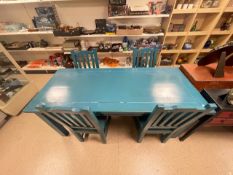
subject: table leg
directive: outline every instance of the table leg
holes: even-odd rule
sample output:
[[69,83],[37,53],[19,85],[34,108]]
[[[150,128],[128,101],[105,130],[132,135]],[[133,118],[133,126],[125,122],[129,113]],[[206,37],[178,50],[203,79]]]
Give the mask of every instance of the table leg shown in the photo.
[[39,117],[51,127],[57,132],[61,135],[64,136],[68,136],[69,134],[69,133],[63,126],[52,119],[42,115],[40,113],[36,113],[37,116]]

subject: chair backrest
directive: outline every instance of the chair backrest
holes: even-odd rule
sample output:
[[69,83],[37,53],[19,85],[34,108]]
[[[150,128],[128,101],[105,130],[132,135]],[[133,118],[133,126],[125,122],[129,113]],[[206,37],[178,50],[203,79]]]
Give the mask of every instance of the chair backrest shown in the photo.
[[145,123],[145,128],[151,130],[155,129],[160,130],[165,130],[172,131],[177,129],[178,128],[184,128],[191,125],[192,124],[199,120],[200,118],[209,113],[216,108],[216,104],[209,104],[204,107],[206,108],[202,110],[192,109],[179,109],[175,106],[171,107],[160,106],[158,105],[156,106],[151,114]]
[[97,51],[98,50],[94,49],[91,51],[72,51],[71,53],[71,57],[73,61],[74,67],[77,68],[91,69],[92,68],[99,68],[99,60],[97,55]]
[[86,130],[94,132],[97,132],[99,129],[99,125],[100,127],[98,120],[94,114],[90,110],[84,109],[81,110],[77,109],[66,110],[60,109],[53,109],[46,107],[45,103],[40,105],[39,104],[36,108],[39,112],[39,114],[52,119],[64,126],[68,127],[68,128],[82,131]]
[[157,60],[158,49],[156,48],[146,48],[138,49],[134,48],[133,51],[133,68],[140,67],[155,67]]

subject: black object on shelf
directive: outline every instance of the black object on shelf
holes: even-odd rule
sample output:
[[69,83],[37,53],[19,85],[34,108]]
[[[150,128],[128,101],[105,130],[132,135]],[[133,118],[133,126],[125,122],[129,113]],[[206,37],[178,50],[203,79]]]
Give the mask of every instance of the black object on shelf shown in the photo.
[[126,5],[126,0],[109,0],[109,4],[114,5]]
[[128,6],[126,5],[122,5],[124,6],[120,5],[109,5],[108,10],[108,16],[124,16],[128,15]]
[[61,29],[54,29],[53,32],[54,36],[79,36],[83,34],[83,32],[84,28],[82,27],[76,27],[78,28],[70,29],[67,31],[65,31]]
[[36,11],[38,16],[35,16],[32,20],[35,27],[37,28],[50,27],[55,28],[59,25],[59,21],[58,17],[56,13],[56,10],[52,7],[39,7],[35,8]]
[[111,51],[114,52],[119,52],[120,48],[122,48],[122,43],[116,43],[112,44],[112,46]]
[[106,19],[97,19],[95,20],[96,28],[96,34],[105,34],[107,30],[106,24],[106,22],[107,24]]
[[231,15],[230,16],[230,17],[224,21],[220,28],[223,32],[225,30],[229,30],[229,29],[232,23],[233,19],[233,14]]

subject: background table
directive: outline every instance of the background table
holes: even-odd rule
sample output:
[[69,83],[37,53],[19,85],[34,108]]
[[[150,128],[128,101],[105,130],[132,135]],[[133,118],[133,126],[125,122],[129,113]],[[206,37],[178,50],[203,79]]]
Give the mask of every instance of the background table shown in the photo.
[[[59,70],[43,89],[39,92],[25,108],[24,112],[37,114],[36,106],[41,103],[46,103],[46,106],[54,108],[58,107],[71,108],[84,108],[89,107],[91,111],[95,112],[128,114],[132,115],[137,114],[151,112],[156,105],[167,105],[176,106],[179,108],[185,108],[204,109],[207,102],[199,93],[182,73],[178,68],[136,68],[134,69],[94,69],[90,70],[72,69]],[[39,116],[51,126],[63,135],[68,134],[60,131],[59,127],[54,126],[54,122],[42,116]]]
[[233,67],[226,66],[224,69],[225,74],[223,78],[219,78],[213,77],[214,72],[216,67],[216,64],[212,64],[205,66],[199,66],[195,64],[185,64],[180,66],[181,71],[183,72],[196,88],[200,91],[204,89],[205,88],[212,88],[216,89],[217,88],[222,89],[229,88],[233,88]]

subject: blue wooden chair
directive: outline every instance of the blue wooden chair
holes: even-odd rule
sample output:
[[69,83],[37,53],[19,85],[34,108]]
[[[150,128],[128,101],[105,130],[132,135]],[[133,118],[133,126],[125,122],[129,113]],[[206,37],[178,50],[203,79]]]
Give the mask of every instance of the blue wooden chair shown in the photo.
[[136,118],[136,124],[138,132],[138,134],[137,141],[140,143],[146,134],[159,134],[161,142],[165,143],[168,139],[172,138],[179,137],[204,116],[212,111],[216,108],[216,104],[208,104],[203,110],[189,109],[179,109],[175,107],[170,107],[170,108],[162,106],[156,106],[152,112],[148,115],[141,116]]
[[41,104],[36,107],[38,111],[39,115],[41,115],[45,117],[53,120],[70,130],[79,140],[79,141],[84,142],[85,137],[88,137],[89,134],[100,134],[101,139],[103,143],[106,143],[106,137],[108,129],[110,118],[111,117],[102,116],[98,116],[98,117],[92,112],[88,109],[80,109],[82,110],[76,109],[69,110],[65,109],[52,109],[48,108],[45,104]]
[[157,61],[158,49],[156,48],[146,48],[138,49],[134,48],[133,51],[133,66],[132,66],[133,68],[142,67],[155,67]]
[[71,57],[73,61],[74,67],[77,68],[91,69],[92,68],[99,68],[99,60],[97,54],[97,50],[95,49],[91,51],[72,51],[71,53]]

